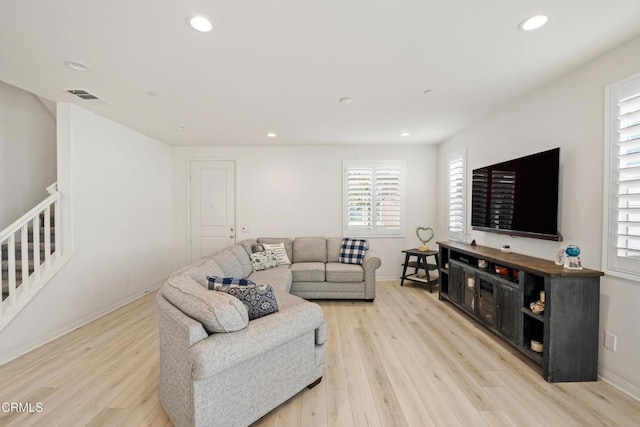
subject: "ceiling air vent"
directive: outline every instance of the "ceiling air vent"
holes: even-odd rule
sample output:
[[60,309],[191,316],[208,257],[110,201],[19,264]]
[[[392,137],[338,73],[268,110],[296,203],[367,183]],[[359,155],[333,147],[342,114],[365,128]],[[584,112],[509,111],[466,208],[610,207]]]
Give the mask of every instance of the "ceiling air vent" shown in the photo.
[[101,100],[98,97],[84,90],[78,89],[70,89],[65,91],[81,99],[86,100]]

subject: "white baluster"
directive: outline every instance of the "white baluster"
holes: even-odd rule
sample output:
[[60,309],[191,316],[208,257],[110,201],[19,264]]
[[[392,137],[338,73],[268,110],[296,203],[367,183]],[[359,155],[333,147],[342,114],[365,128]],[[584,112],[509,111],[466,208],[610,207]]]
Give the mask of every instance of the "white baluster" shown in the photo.
[[62,247],[60,239],[60,204],[59,199],[54,202],[54,234],[55,256],[55,261],[59,261],[61,257]]
[[41,273],[40,247],[40,218],[38,213],[33,220],[33,251],[34,273],[34,280],[40,279]]
[[15,267],[16,269],[15,260],[15,235],[12,233],[8,239],[8,283],[9,295],[8,297],[9,305],[15,304],[16,300],[16,280]]
[[45,268],[51,268],[51,244],[50,221],[50,206],[47,206],[44,211],[44,232],[45,254]]
[[28,224],[25,224],[21,230],[21,251],[22,273],[22,277],[21,284],[23,292],[29,289],[30,284],[29,275],[29,263],[28,228]]

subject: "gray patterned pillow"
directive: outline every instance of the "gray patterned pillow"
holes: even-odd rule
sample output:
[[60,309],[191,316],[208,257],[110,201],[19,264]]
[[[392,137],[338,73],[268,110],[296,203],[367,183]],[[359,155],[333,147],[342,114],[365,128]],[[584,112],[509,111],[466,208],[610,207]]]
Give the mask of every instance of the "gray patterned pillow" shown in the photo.
[[234,296],[240,300],[247,308],[249,320],[253,320],[279,311],[274,290],[272,285],[268,284],[266,285],[257,285],[239,286],[235,285],[225,286],[216,286],[216,291],[224,292]]
[[253,271],[257,271],[264,270],[276,267],[278,264],[278,258],[274,251],[270,250],[266,250],[261,252],[257,252],[250,255],[251,262]]

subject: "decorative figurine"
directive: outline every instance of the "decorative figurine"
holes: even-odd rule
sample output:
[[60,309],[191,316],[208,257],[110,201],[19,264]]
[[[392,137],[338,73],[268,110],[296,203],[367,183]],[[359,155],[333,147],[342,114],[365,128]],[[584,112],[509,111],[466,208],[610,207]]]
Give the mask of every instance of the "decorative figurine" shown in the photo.
[[582,269],[581,261],[579,256],[581,252],[578,246],[574,245],[570,245],[565,249],[566,257],[564,263],[564,267],[568,269],[578,270]]
[[[418,247],[418,250],[423,251],[428,251],[429,249],[427,243],[432,240],[434,236],[434,232],[432,228],[428,227],[417,227],[416,232],[416,234],[422,245]],[[428,237],[423,237],[419,232],[424,231],[428,233]]]
[[564,265],[564,259],[565,249],[563,248],[559,248],[556,253],[556,259],[555,264],[558,265]]

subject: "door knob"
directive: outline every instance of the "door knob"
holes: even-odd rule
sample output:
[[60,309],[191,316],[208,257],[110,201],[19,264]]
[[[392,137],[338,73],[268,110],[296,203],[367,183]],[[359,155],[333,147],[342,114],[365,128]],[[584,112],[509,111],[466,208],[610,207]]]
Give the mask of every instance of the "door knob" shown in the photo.
[[230,231],[233,232],[234,230],[233,226],[232,228],[231,226]]
[[233,234],[228,237],[230,238],[234,238],[235,236]]

